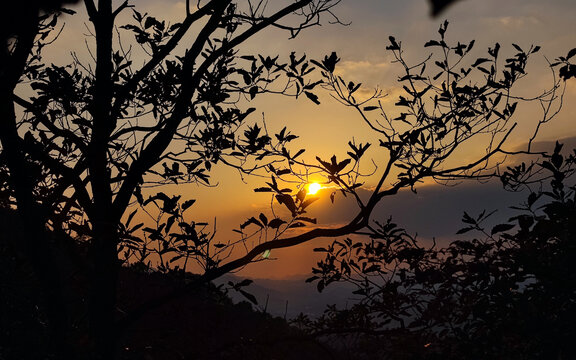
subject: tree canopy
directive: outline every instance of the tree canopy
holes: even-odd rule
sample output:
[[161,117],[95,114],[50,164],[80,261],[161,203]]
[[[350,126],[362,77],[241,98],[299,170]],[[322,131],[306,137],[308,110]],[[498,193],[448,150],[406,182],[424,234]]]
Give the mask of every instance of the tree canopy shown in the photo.
[[[76,57],[66,66],[44,64],[42,52],[54,39],[60,16],[73,13],[65,8],[40,14],[31,6],[26,25],[2,34],[7,40],[0,77],[1,204],[6,213],[17,212],[13,224],[17,247],[26,255],[40,283],[44,310],[56,357],[115,358],[121,332],[145,312],[165,304],[226,273],[267,257],[273,249],[293,246],[322,237],[336,237],[359,233],[380,234],[386,226],[373,222],[373,210],[381,200],[428,179],[442,182],[463,179],[482,179],[498,175],[492,157],[507,152],[503,146],[516,124],[511,120],[518,103],[511,90],[526,75],[526,62],[540,47],[519,48],[514,56],[502,60],[497,42],[484,57],[469,59],[474,42],[451,44],[446,37],[448,22],[442,23],[437,38],[425,43],[435,54],[414,64],[405,59],[402,42],[391,36],[387,48],[404,73],[398,80],[403,92],[396,103],[398,114],[388,114],[380,102],[379,89],[368,99],[356,98],[361,85],[342,78],[337,72],[339,57],[335,52],[317,61],[295,53],[284,56],[241,53],[244,42],[270,27],[284,30],[291,39],[327,18],[340,22],[333,10],[340,0],[300,0],[270,7],[263,1],[188,1],[182,19],[174,24],[140,11],[127,0],[115,8],[111,0],[84,1],[93,43],[88,45],[93,57],[85,62]],[[378,144],[349,144],[348,157],[303,161],[304,149],[291,149],[290,144],[296,137],[289,128],[272,135],[262,126],[252,122],[250,101],[267,93],[298,97],[319,104],[319,91],[327,91],[343,105],[351,107],[378,138]],[[237,241],[221,242],[203,224],[191,221],[183,214],[195,201],[148,190],[150,186],[187,182],[208,184],[211,168],[224,164],[247,174],[264,173],[271,180],[254,191],[271,195],[272,214],[258,214],[241,224]],[[160,262],[161,270],[171,270],[195,261],[203,271],[185,285],[122,313],[116,310],[117,284],[121,263],[144,263],[152,253]],[[358,212],[339,228],[319,225],[305,212],[318,199],[306,189],[309,174],[320,174],[333,189],[332,201],[338,193],[355,200]],[[373,171],[378,180],[367,199],[358,194],[366,176],[359,165],[369,149],[377,147],[384,162]],[[463,161],[457,156],[462,145],[479,136],[486,142],[486,152],[472,160]],[[82,320],[75,319],[67,296],[79,282],[88,288],[77,293],[86,315]],[[160,214],[155,224],[132,224],[136,213],[153,207]],[[539,98],[550,108],[561,93],[561,80]],[[557,62],[563,79],[573,76],[572,52]],[[64,264],[72,263],[82,281],[71,281]],[[145,56],[144,64],[135,65],[136,48]],[[129,23],[117,23],[127,11],[133,15]],[[545,111],[539,125],[548,121],[554,113]],[[81,338],[73,349],[67,346],[71,338]],[[241,282],[232,286],[240,291],[250,282]],[[236,247],[247,248],[241,255],[230,252]],[[254,236],[260,239],[253,247],[247,247]],[[274,212],[280,206],[288,215]],[[321,287],[331,282],[323,277]]]

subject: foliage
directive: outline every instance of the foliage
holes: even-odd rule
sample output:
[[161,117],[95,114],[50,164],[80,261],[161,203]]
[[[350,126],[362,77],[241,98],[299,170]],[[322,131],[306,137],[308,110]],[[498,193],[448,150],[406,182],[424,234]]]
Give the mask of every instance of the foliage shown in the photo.
[[[332,10],[339,0],[298,0],[270,9],[265,2],[200,1],[194,6],[187,2],[183,21],[173,24],[137,10],[127,1],[114,8],[111,0],[83,2],[90,22],[89,61],[81,61],[76,53],[68,66],[45,65],[41,52],[57,28],[58,14],[30,15],[30,28],[20,27],[7,36],[10,41],[0,73],[0,139],[2,143],[2,174],[8,174],[5,206],[15,207],[20,221],[14,225],[42,287],[43,304],[57,357],[89,356],[99,359],[112,359],[116,356],[118,334],[147,313],[196,289],[199,284],[269,256],[272,249],[297,245],[320,237],[343,236],[371,228],[371,213],[380,200],[427,179],[446,180],[494,176],[489,160],[498,153],[514,126],[509,122],[517,106],[510,90],[525,74],[527,59],[539,48],[521,49],[500,68],[499,45],[490,48],[487,56],[463,66],[474,43],[448,45],[445,38],[447,22],[439,29],[440,38],[424,45],[438,49],[440,55],[410,66],[404,59],[401,43],[391,36],[389,48],[406,75],[399,79],[405,92],[396,105],[402,109],[396,118],[388,116],[379,100],[380,92],[364,102],[354,97],[361,85],[346,81],[337,75],[338,56],[334,53],[317,62],[292,52],[287,59],[265,54],[240,54],[241,45],[264,29],[274,27],[287,31],[292,38],[327,16],[339,22]],[[350,142],[348,157],[308,162],[302,158],[303,150],[292,152],[287,145],[297,137],[287,129],[270,135],[264,126],[249,122],[251,100],[266,93],[306,98],[317,104],[322,86],[343,104],[355,108],[364,121],[379,137],[379,149],[388,161],[378,172],[378,183],[366,202],[358,193],[364,177],[359,163],[371,145]],[[265,171],[271,181],[255,191],[271,194],[273,203],[288,210],[288,215],[255,215],[239,226],[240,240],[219,244],[206,225],[189,220],[184,214],[194,200],[149,191],[147,187],[188,181],[210,186],[210,170],[221,163],[247,174]],[[172,292],[151,300],[129,314],[117,312],[116,297],[120,264],[133,262],[148,269],[153,254],[165,273],[195,261],[203,271],[201,276]],[[358,215],[339,228],[309,227],[318,221],[306,213],[316,198],[302,187],[310,174],[321,174],[335,191],[356,200]],[[61,252],[67,253],[87,287],[81,321],[72,316],[59,280],[66,278],[58,266]],[[486,153],[471,162],[458,162],[458,149],[472,138],[482,137],[488,145]],[[136,217],[133,207],[141,213],[155,211],[153,224],[131,224]],[[77,348],[69,348],[65,342],[70,335],[87,339]],[[246,253],[229,261],[234,247],[246,246]],[[229,285],[251,299],[244,282]],[[116,24],[126,11],[133,11],[130,23]],[[284,181],[298,181],[297,191],[283,185]],[[248,238],[259,236],[258,244],[248,249]],[[139,52],[146,58],[142,66],[135,65]],[[60,234],[64,244],[47,241]],[[315,69],[321,69],[322,79],[313,79]],[[305,228],[296,235],[290,230],[296,227]],[[369,114],[380,113],[380,120],[370,118]]]
[[[465,212],[462,220],[466,226],[457,233],[464,234],[472,231],[479,235],[472,238],[454,241],[446,248],[424,248],[413,238],[390,221],[379,225],[368,241],[337,241],[327,249],[317,249],[327,255],[314,270],[319,289],[334,281],[354,282],[358,288],[354,293],[362,297],[362,302],[350,310],[338,311],[331,309],[318,322],[305,324],[312,332],[366,332],[371,338],[365,341],[383,350],[379,358],[406,358],[410,355],[425,358],[477,358],[496,357],[510,359],[543,358],[571,358],[575,354],[569,343],[576,331],[572,320],[576,312],[574,293],[576,286],[574,262],[576,248],[573,242],[576,214],[574,186],[565,186],[576,165],[576,151],[564,159],[561,153],[562,146],[557,144],[554,152],[536,166],[544,171],[539,174],[550,183],[530,193],[526,202],[516,209],[518,214],[505,223],[487,227],[490,214],[483,212],[474,218]],[[413,350],[407,350],[403,341],[413,338]]]
[[[224,265],[223,269],[232,269],[256,259],[274,249],[295,245],[319,237],[336,237],[364,231],[374,232],[371,226],[372,211],[382,199],[406,188],[414,190],[419,183],[429,179],[441,183],[462,179],[485,179],[498,175],[497,163],[492,159],[498,154],[508,153],[503,147],[509,135],[517,125],[510,122],[519,100],[512,92],[513,86],[526,75],[526,67],[529,57],[541,49],[536,46],[525,51],[516,45],[516,54],[508,59],[501,60],[499,43],[488,49],[488,56],[468,60],[475,42],[448,44],[446,33],[448,22],[444,22],[438,32],[439,38],[428,41],[424,46],[439,51],[412,66],[405,60],[401,42],[390,36],[388,49],[403,72],[398,80],[403,90],[394,106],[399,113],[392,115],[382,101],[382,93],[377,88],[369,98],[358,98],[361,85],[344,79],[338,74],[338,57],[335,52],[320,61],[310,61],[321,70],[322,86],[340,103],[356,110],[360,118],[378,139],[377,149],[370,143],[348,142],[349,150],[343,159],[333,155],[329,161],[316,156],[316,163],[305,160],[302,149],[293,154],[285,148],[277,149],[274,154],[285,159],[284,167],[273,166],[267,167],[271,181],[266,186],[255,189],[257,193],[272,193],[272,217],[265,213],[249,218],[238,230],[244,240],[257,237],[259,245],[248,251],[244,257]],[[336,228],[316,226],[316,219],[305,216],[308,207],[317,197],[307,193],[306,185],[313,176],[323,178],[322,186],[330,190],[332,203],[339,193],[357,205],[357,212],[348,222]],[[472,160],[463,161],[461,156],[463,149],[474,138],[486,145],[485,153]],[[367,175],[361,166],[361,160],[373,149],[372,155],[385,161]],[[555,83],[554,88],[537,99],[552,102],[560,83]],[[368,176],[377,184],[368,190],[363,184]],[[538,128],[552,118],[547,111],[538,124]],[[287,232],[294,227],[304,227],[301,233]],[[285,135],[283,131],[275,136],[280,140]],[[269,218],[273,219],[273,226],[266,222]],[[296,181],[298,186],[290,185]]]
[[[1,34],[7,45],[2,54],[0,139],[2,143],[2,169],[7,169],[9,189],[7,202],[16,208],[21,221],[17,232],[40,279],[49,326],[56,343],[57,357],[86,356],[109,359],[115,357],[116,285],[120,262],[118,247],[132,246],[137,240],[122,223],[128,216],[128,208],[134,203],[144,206],[167,199],[157,196],[149,201],[144,201],[142,187],[186,181],[209,184],[209,172],[213,164],[225,163],[247,173],[254,170],[246,161],[253,158],[268,165],[269,147],[284,146],[292,137],[274,143],[258,124],[247,125],[247,116],[254,111],[245,104],[264,92],[313,98],[314,83],[307,80],[311,71],[305,57],[292,54],[286,62],[265,54],[245,55],[237,53],[241,44],[266,28],[278,27],[294,37],[307,28],[317,25],[323,15],[333,16],[332,9],[340,1],[320,0],[294,1],[272,9],[261,2],[203,1],[187,5],[181,22],[173,24],[138,11],[127,0],[115,7],[111,1],[84,1],[90,23],[89,59],[83,62],[75,53],[69,66],[45,65],[41,51],[58,36],[58,11],[39,16],[37,3],[19,15],[27,20],[9,33]],[[57,257],[52,254],[62,249],[46,240],[59,231],[73,239],[71,248],[90,248],[86,251],[73,251],[71,256],[83,265],[81,273],[90,288],[82,326],[77,327],[69,321],[67,305],[58,283],[61,276]],[[174,209],[165,204],[162,209],[181,230],[192,236],[194,224],[186,226]],[[85,332],[85,347],[69,349],[64,343],[70,331]],[[156,242],[159,232],[171,228],[164,225],[163,229],[141,228]],[[132,22],[116,24],[128,10],[133,12]],[[192,203],[188,202],[178,207],[179,212]],[[143,66],[136,65],[134,59],[144,60]],[[174,240],[189,241],[180,235]],[[32,94],[28,99],[19,94]]]

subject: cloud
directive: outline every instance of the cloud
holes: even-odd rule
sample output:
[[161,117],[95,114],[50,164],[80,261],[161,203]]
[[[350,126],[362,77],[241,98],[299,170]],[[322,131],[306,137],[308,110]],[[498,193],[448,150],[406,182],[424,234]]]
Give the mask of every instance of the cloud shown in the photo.
[[390,73],[392,68],[394,68],[385,58],[384,61],[354,60],[345,60],[340,62],[337,67],[337,75],[341,76],[346,81],[352,81],[356,83],[363,83],[368,87],[373,87],[390,81],[391,74]]
[[340,69],[348,70],[371,69],[387,69],[391,64],[383,62],[376,63],[369,61],[365,60],[357,61],[352,61],[348,60],[346,61],[342,61],[339,66]]
[[510,29],[520,29],[531,26],[543,24],[541,20],[534,16],[504,16],[502,17],[490,18],[490,22],[496,23],[503,27]]

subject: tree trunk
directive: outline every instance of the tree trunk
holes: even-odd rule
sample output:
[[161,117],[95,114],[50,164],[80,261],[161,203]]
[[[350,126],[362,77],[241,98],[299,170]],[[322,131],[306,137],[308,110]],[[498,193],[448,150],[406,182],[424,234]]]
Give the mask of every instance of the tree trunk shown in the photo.
[[116,292],[119,262],[117,253],[118,235],[118,224],[119,220],[113,211],[112,204],[112,194],[107,154],[110,135],[115,126],[115,118],[111,115],[113,94],[112,35],[114,19],[111,0],[99,0],[97,9],[88,10],[96,32],[96,69],[95,74],[94,97],[90,107],[90,111],[92,115],[92,134],[88,148],[87,158],[89,166],[89,175],[93,198],[93,214],[90,220],[92,227],[92,234],[91,259],[93,267],[90,312],[90,329],[93,341],[95,359],[102,360],[114,359],[116,355],[116,333],[114,327],[114,316],[116,300]]
[[92,352],[95,359],[101,360],[116,359],[116,332],[114,325],[115,310],[119,264],[116,245],[118,236],[116,224],[98,219],[94,224],[94,234],[91,257],[94,264],[92,278],[92,285],[90,309],[90,329],[93,341],[94,348]]
[[[67,358],[66,346],[67,321],[60,281],[60,274],[51,253],[51,249],[45,229],[45,219],[33,195],[35,180],[26,159],[18,132],[16,115],[13,100],[13,92],[26,66],[38,29],[38,7],[28,5],[16,14],[15,28],[2,28],[0,50],[0,140],[2,147],[2,153],[9,171],[9,184],[16,198],[18,222],[14,226],[18,235],[16,240],[29,259],[38,282],[42,305],[46,315],[53,352],[60,358]],[[16,46],[8,50],[8,42],[11,37],[17,38]]]
[[12,100],[12,89],[6,87],[4,82],[0,90],[0,140],[2,144],[2,153],[6,160],[10,174],[10,186],[13,190],[16,198],[18,223],[13,225],[16,229],[18,243],[29,259],[38,283],[41,296],[42,306],[48,322],[52,350],[58,358],[66,359],[67,313],[62,295],[61,278],[58,264],[54,262],[53,253],[45,228],[45,218],[41,212],[40,205],[35,202],[33,195],[35,181],[26,160],[25,155],[19,144],[20,140],[16,126],[16,117]]

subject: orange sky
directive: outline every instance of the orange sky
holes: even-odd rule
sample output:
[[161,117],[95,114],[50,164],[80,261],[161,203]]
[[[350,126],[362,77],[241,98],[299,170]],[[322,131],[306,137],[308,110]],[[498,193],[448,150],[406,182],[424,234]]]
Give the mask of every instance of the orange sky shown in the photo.
[[[536,95],[551,84],[550,72],[547,68],[545,56],[551,61],[576,46],[576,28],[574,21],[576,2],[569,0],[538,1],[534,0],[470,0],[458,2],[438,19],[429,18],[428,2],[423,0],[387,1],[379,0],[343,0],[336,12],[343,22],[350,22],[349,27],[325,24],[302,33],[298,39],[286,40],[286,35],[277,31],[268,31],[250,41],[241,51],[245,53],[260,53],[287,57],[291,51],[305,53],[311,58],[319,59],[335,50],[342,59],[340,72],[347,79],[363,83],[367,92],[377,86],[390,94],[390,100],[385,100],[386,108],[392,110],[398,70],[385,50],[388,35],[393,35],[403,42],[408,58],[417,61],[426,56],[430,50],[421,46],[435,35],[440,23],[446,17],[450,22],[448,38],[465,42],[476,39],[476,51],[484,51],[495,42],[502,43],[504,50],[513,51],[510,44],[515,43],[527,48],[532,44],[541,45],[542,49],[528,66],[529,75],[519,87],[519,95]],[[301,137],[291,146],[295,149],[305,148],[308,160],[317,155],[327,159],[333,154],[344,154],[346,143],[353,138],[358,142],[374,141],[369,130],[352,111],[339,105],[326,93],[318,92],[322,105],[317,106],[306,99],[297,100],[278,96],[259,96],[251,105],[258,109],[252,116],[252,121],[260,121],[264,115],[269,130],[273,133],[285,126]],[[237,236],[229,230],[245,219],[269,208],[270,194],[253,193],[252,189],[264,185],[262,178],[247,178],[245,184],[234,171],[227,168],[217,167],[212,174],[212,181],[219,187],[209,188],[192,184],[167,187],[168,193],[182,193],[184,198],[194,198],[198,200],[188,213],[194,220],[211,222],[217,216],[218,234],[223,238]],[[280,257],[282,261],[255,264],[241,273],[248,276],[278,278],[307,272],[315,261],[310,250],[319,245],[315,243],[297,248],[274,252],[272,257]],[[576,81],[571,81],[567,89],[564,110],[553,123],[544,128],[539,139],[548,141],[576,136]],[[84,49],[82,9],[78,9],[80,16],[68,17],[66,30],[54,45],[53,53],[46,58],[57,63],[69,61],[70,44],[75,44],[80,56],[87,56]],[[531,132],[539,114],[537,104],[528,104],[520,107],[515,116],[520,125],[511,139],[511,147],[523,143]],[[184,1],[167,1],[147,0],[137,2],[138,8],[160,18],[181,19]],[[326,214],[310,209],[321,220],[328,219],[333,222],[343,221],[341,214]],[[333,211],[325,200],[315,208],[327,212]]]

